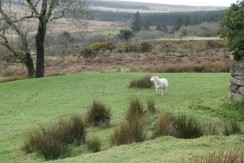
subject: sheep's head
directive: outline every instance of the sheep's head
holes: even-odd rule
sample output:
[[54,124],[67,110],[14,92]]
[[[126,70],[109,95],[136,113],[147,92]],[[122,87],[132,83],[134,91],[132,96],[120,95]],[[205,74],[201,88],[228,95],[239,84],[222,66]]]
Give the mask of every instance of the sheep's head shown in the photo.
[[155,81],[155,76],[152,76],[150,79],[150,81]]

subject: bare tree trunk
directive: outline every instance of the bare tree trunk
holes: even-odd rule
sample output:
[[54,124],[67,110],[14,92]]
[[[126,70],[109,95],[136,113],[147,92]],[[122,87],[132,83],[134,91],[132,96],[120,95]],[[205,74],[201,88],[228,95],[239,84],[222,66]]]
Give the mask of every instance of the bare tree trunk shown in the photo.
[[28,73],[28,78],[32,78],[36,75],[33,74],[35,74],[35,70],[32,58],[30,53],[27,53],[26,52],[25,57],[24,63],[27,69]]
[[36,76],[37,78],[42,77],[44,77],[44,67],[45,57],[44,59],[45,54],[44,47],[44,43],[46,31],[46,23],[40,20],[40,21],[37,34],[36,37],[36,51],[37,55],[36,64]]

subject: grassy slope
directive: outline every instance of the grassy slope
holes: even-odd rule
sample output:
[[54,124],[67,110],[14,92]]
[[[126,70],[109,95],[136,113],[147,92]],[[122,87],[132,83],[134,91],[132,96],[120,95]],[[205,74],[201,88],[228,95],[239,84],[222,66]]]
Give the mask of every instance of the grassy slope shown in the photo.
[[204,137],[197,139],[188,140],[180,139],[176,139],[172,137],[163,137],[150,141],[141,143],[137,143],[130,145],[124,145],[112,148],[108,150],[97,153],[92,153],[79,156],[80,157],[69,158],[62,160],[52,161],[55,162],[59,162],[63,163],[68,162],[87,162],[91,163],[98,162],[111,163],[116,162],[129,162],[146,163],[150,162],[167,163],[178,162],[176,163],[185,162],[189,162],[194,157],[200,157],[207,153],[211,151],[220,151],[223,149],[229,150],[236,146],[239,146],[241,141],[236,139],[232,139],[225,137]]
[[[205,73],[199,74],[195,73],[167,74],[158,74],[159,76],[168,78],[170,85],[169,91],[167,95],[163,97],[155,95],[154,89],[128,89],[127,87],[130,80],[144,76],[146,74],[134,73],[84,73],[84,74],[60,76],[56,77],[38,79],[17,81],[0,84],[0,141],[0,162],[15,162],[38,161],[43,161],[34,155],[25,155],[21,152],[20,148],[26,136],[30,130],[44,124],[47,125],[52,122],[56,122],[59,117],[63,117],[73,113],[84,113],[89,105],[93,98],[100,99],[112,108],[112,127],[117,126],[121,121],[127,108],[129,98],[133,96],[137,96],[145,103],[146,99],[151,98],[155,101],[156,107],[161,111],[184,112],[188,114],[195,114],[200,119],[204,121],[213,119],[203,112],[193,112],[187,108],[192,100],[198,99],[203,100],[204,104],[212,106],[219,103],[228,96],[228,74],[223,73],[219,74],[211,74]],[[161,138],[155,140],[128,146],[114,147],[108,150],[104,150],[109,148],[108,137],[113,128],[103,129],[92,128],[88,130],[88,137],[96,135],[103,141],[102,152],[95,154],[85,154],[78,157],[62,160],[63,161],[71,162],[80,160],[84,160],[89,162],[100,161],[138,161],[145,157],[148,159],[155,157],[155,161],[163,159],[168,160],[176,160],[181,158],[173,156],[179,154],[183,157],[187,151],[187,155],[196,154],[201,154],[213,149],[234,146],[238,143],[242,142],[240,140],[226,137],[205,137],[194,140],[180,140],[169,137]],[[183,151],[176,147],[176,146],[183,146]],[[83,149],[77,149],[78,153]],[[150,154],[147,152],[150,148]],[[140,153],[136,152],[140,149]],[[184,150],[185,148],[190,150]]]

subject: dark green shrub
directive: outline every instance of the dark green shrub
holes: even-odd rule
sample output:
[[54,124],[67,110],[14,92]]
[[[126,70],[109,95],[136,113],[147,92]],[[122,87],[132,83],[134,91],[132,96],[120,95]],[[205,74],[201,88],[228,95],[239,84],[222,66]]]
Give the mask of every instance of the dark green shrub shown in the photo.
[[228,44],[228,47],[229,51],[233,51],[237,53],[240,57],[244,57],[244,38],[243,40],[244,32],[244,23],[243,19],[244,15],[244,1],[242,0],[239,1],[239,0],[235,2],[237,3],[232,3],[230,7],[227,9],[225,11],[224,15],[222,19],[221,24],[223,26],[221,34],[222,38],[223,37],[227,40]]
[[99,101],[95,100],[94,99],[87,113],[85,118],[87,126],[92,126],[107,127],[109,125],[111,117],[110,108],[109,108],[103,103]]
[[146,42],[141,42],[140,45],[140,50],[142,53],[149,52],[152,50],[152,45]]
[[151,76],[149,75],[147,75],[143,77],[138,79],[133,79],[135,80],[130,81],[129,86],[129,88],[150,88],[154,85],[153,84],[150,80]]
[[140,53],[150,52],[152,49],[152,45],[146,42],[129,42],[131,43],[126,43],[125,46],[125,52],[142,52]]
[[68,120],[61,120],[57,123],[47,128],[42,127],[39,131],[32,132],[28,137],[23,146],[22,149],[27,153],[37,152],[44,156],[45,160],[51,160],[66,156],[68,151],[68,145],[71,144],[79,144],[83,142],[85,142],[85,126],[81,116],[75,115],[74,115]]
[[134,36],[134,35],[133,31],[125,29],[123,31],[123,29],[119,31],[118,37],[121,39],[126,41],[127,42],[130,38]]
[[206,42],[206,47],[209,48],[221,48],[225,47],[225,44],[222,42],[218,40],[209,40],[207,41]]
[[82,49],[80,53],[82,57],[83,56],[85,58],[95,58],[96,56],[96,55],[95,51],[89,48],[85,48],[83,49]]
[[114,48],[115,50],[115,45],[111,42],[97,42],[95,43],[91,45],[90,44],[90,49],[91,49],[96,52],[100,51],[104,51],[103,52],[107,50],[109,50],[111,53]]
[[131,52],[140,52],[140,43],[134,42],[129,42],[131,43],[126,43],[125,46],[125,52],[128,52],[126,53]]
[[141,142],[145,140],[146,136],[143,122],[142,121],[140,118],[136,118],[130,121],[125,121],[118,127],[114,129],[110,139],[111,145],[115,145],[118,146],[124,144],[130,144],[134,142]]
[[188,117],[185,115],[174,116],[172,113],[164,113],[160,118],[158,123],[156,124],[155,131],[155,136],[168,135],[173,136],[177,138],[183,138],[187,139],[192,138],[197,138],[203,135],[203,131],[202,128],[196,120],[192,117]]
[[143,110],[143,106],[141,102],[142,101],[140,101],[136,98],[132,98],[130,101],[128,109],[126,115],[126,117],[125,117],[128,122],[129,120],[129,122],[134,120],[135,119],[142,117],[144,112]]
[[96,137],[93,138],[88,140],[87,141],[88,150],[91,150],[89,151],[96,153],[94,152],[99,152],[101,149],[101,141]]

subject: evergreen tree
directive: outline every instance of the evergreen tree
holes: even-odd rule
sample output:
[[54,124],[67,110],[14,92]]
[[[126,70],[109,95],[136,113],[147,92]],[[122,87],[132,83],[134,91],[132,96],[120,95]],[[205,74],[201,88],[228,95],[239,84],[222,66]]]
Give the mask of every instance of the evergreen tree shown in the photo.
[[127,42],[130,38],[134,36],[134,33],[130,30],[125,29],[123,30],[124,29],[120,30],[119,34],[118,35],[119,38],[126,41]]
[[146,21],[144,25],[143,24],[143,29],[149,31],[150,29],[150,21]]
[[184,22],[185,27],[186,26],[190,25],[190,16],[188,14],[186,17],[185,15]]
[[174,31],[178,31],[184,23],[183,19],[181,18],[183,17],[178,17],[174,25]]
[[142,26],[141,21],[141,17],[139,12],[137,11],[133,18],[131,26],[131,30],[134,32],[137,32],[141,30]]
[[163,31],[165,33],[169,32],[168,31],[168,27],[163,23],[161,23],[157,25],[156,30]]

